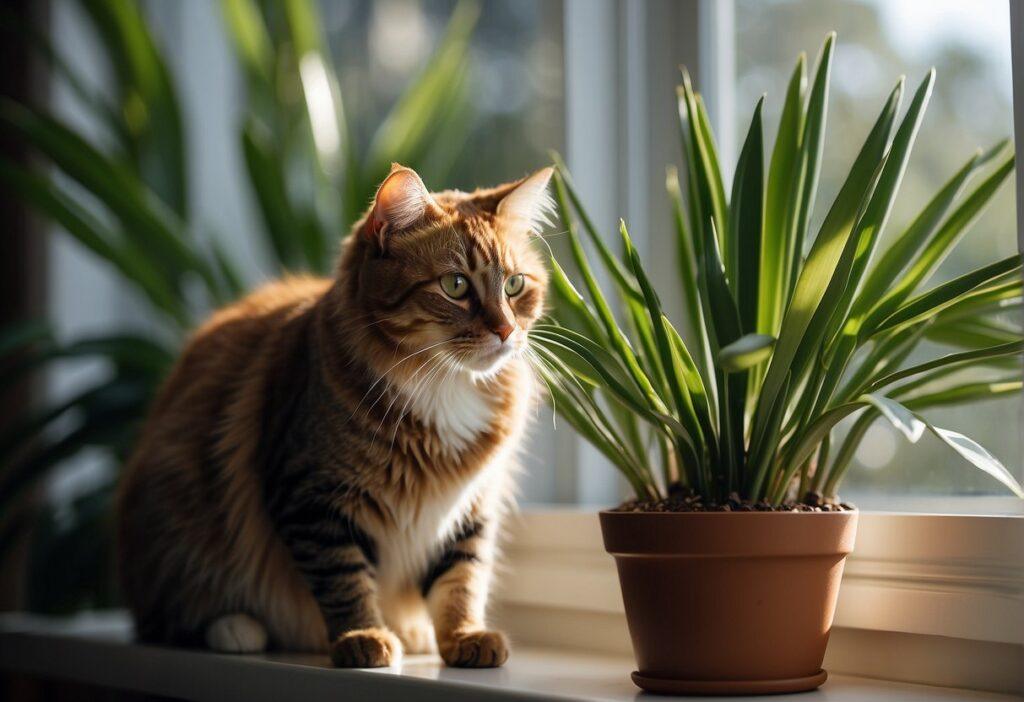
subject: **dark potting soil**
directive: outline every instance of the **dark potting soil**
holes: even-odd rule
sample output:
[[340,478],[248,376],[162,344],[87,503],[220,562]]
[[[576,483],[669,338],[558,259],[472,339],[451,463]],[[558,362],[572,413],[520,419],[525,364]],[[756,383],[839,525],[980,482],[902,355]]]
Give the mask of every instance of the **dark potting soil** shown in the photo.
[[674,491],[669,497],[656,500],[629,500],[618,506],[614,511],[627,512],[842,512],[856,510],[855,506],[846,502],[840,503],[827,500],[817,493],[807,493],[802,501],[789,501],[776,505],[763,501],[754,502],[740,498],[737,493],[732,493],[729,498],[721,502],[705,502],[701,496],[683,491]]

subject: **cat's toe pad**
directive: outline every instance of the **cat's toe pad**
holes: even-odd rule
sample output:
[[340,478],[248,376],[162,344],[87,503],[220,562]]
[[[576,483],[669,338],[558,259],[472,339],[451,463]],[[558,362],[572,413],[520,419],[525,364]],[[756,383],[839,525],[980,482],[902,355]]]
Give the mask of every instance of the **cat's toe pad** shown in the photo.
[[215,620],[206,629],[206,644],[213,650],[226,653],[254,653],[266,650],[268,634],[264,626],[258,621],[249,615],[240,613],[222,616]]
[[455,634],[439,644],[439,650],[444,661],[450,666],[456,667],[477,668],[498,667],[505,663],[509,655],[510,648],[507,638],[501,631],[472,631]]
[[402,648],[400,641],[393,633],[382,627],[348,631],[342,634],[331,644],[330,657],[336,667],[351,668],[367,668],[386,667],[398,662],[401,658]]

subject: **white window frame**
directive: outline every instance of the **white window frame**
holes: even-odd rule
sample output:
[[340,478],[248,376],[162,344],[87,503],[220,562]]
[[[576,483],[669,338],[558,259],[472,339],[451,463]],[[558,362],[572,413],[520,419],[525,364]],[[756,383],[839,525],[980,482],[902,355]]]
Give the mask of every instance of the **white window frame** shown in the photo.
[[[892,502],[895,509],[934,510],[941,514],[863,512],[856,549],[848,561],[826,665],[830,670],[888,679],[1003,692],[1024,692],[1024,518],[1017,516],[971,516],[970,511],[1024,513],[1020,500],[996,497],[912,498]],[[735,154],[731,81],[733,76],[732,2],[709,0],[631,2],[627,0],[565,0],[566,114],[567,160],[577,185],[596,222],[610,232],[623,215],[656,280],[673,280],[671,239],[651,240],[647,232],[669,230],[668,214],[660,184],[665,164],[679,161],[671,92],[676,64],[686,64],[704,87],[726,164]],[[513,636],[521,642],[627,654],[631,651],[613,559],[604,552],[595,512],[578,507],[559,509],[529,509],[511,520],[505,569],[496,598],[498,615]],[[572,466],[559,498],[585,505],[613,505],[623,492],[610,464],[572,432],[558,432],[558,464]],[[1024,161],[1024,0],[1010,0],[1013,45],[1015,125],[1018,162]],[[1018,239],[1024,251],[1024,175],[1017,169]]]

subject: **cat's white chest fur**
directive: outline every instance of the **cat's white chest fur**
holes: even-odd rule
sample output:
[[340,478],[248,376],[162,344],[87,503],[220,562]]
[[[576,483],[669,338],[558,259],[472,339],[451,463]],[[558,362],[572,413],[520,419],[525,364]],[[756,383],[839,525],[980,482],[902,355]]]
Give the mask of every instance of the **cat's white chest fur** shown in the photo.
[[[378,538],[380,553],[379,584],[384,592],[399,589],[421,577],[444,543],[456,530],[481,490],[495,487],[507,477],[525,418],[524,412],[515,412],[507,419],[512,426],[506,439],[479,469],[460,480],[445,480],[413,504],[408,503],[389,505],[397,523]],[[470,445],[493,422],[495,409],[488,382],[475,380],[469,372],[459,372],[426,381],[410,399],[410,410],[418,420],[431,428],[450,451],[454,461],[460,451]]]
[[476,381],[470,372],[460,370],[453,373],[438,373],[431,376],[418,387],[414,387],[409,399],[411,412],[422,422],[433,429],[443,443],[455,451],[460,451],[474,441],[492,422],[494,409],[486,389],[486,383]]

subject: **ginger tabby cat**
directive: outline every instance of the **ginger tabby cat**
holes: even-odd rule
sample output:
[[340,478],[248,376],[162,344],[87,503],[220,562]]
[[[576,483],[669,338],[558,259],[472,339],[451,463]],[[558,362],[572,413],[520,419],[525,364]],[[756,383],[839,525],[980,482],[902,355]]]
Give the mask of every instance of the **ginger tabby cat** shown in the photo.
[[119,560],[124,591],[142,641],[207,646],[219,651],[252,652],[268,648],[329,652],[337,667],[378,667],[396,663],[403,652],[438,651],[449,666],[499,667],[509,656],[506,636],[486,627],[485,610],[500,517],[509,500],[516,450],[537,394],[524,353],[527,331],[542,312],[548,274],[531,241],[551,204],[546,191],[551,172],[546,168],[520,181],[488,190],[429,193],[415,171],[396,165],[379,189],[373,205],[345,242],[333,278],[294,277],[272,283],[213,315],[193,336],[159,394],[125,474],[119,493]]

